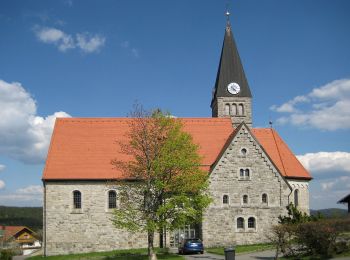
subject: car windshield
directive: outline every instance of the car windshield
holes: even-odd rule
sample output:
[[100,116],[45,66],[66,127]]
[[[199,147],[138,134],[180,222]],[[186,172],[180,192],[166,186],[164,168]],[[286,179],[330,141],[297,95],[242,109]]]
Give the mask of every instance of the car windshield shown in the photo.
[[201,243],[201,240],[199,239],[189,239],[185,241],[188,243]]

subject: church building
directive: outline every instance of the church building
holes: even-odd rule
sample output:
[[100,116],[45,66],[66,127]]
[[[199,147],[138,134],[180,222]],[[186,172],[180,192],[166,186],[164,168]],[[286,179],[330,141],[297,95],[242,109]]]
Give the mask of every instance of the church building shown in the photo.
[[[252,105],[252,93],[247,80],[229,22],[227,21],[221,55],[211,102],[212,118],[181,118],[185,131],[191,134],[195,143],[199,145],[199,151],[202,158],[202,168],[208,172],[209,184],[209,192],[213,200],[204,213],[202,223],[194,227],[190,226],[168,233],[168,246],[176,247],[182,237],[198,237],[203,240],[205,247],[239,244],[254,244],[268,241],[267,235],[273,225],[278,224],[278,216],[286,213],[286,206],[292,202],[301,210],[309,214],[309,182],[312,178],[278,134],[273,128],[253,128]],[[126,160],[130,159],[118,149],[117,144],[125,138],[131,118],[57,118],[42,179],[44,187],[44,254],[51,255],[147,247],[147,235],[142,233],[132,233],[114,228],[111,219],[113,210],[118,207],[118,181],[126,181],[125,176],[111,165],[111,159]]]

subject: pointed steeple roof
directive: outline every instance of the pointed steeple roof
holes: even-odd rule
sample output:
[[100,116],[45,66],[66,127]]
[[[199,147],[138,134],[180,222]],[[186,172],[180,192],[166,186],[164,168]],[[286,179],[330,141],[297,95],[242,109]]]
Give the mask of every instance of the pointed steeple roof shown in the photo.
[[212,104],[216,97],[232,97],[233,95],[229,93],[227,89],[227,85],[232,82],[238,83],[241,89],[239,93],[233,96],[238,97],[252,97],[250,90],[244,71],[238,51],[234,39],[229,20],[227,22],[220,60],[216,80],[215,87],[213,91],[213,95]]

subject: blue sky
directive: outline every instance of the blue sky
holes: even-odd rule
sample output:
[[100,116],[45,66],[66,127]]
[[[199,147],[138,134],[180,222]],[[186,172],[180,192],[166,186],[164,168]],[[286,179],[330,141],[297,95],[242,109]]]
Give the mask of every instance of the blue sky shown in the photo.
[[[211,90],[214,84],[225,27],[225,11],[226,1],[203,0],[151,1],[84,1],[71,0],[51,1],[25,1],[7,0],[0,3],[0,205],[41,205],[41,176],[55,116],[92,117],[122,117],[127,115],[136,99],[148,108],[160,107],[179,117],[210,117]],[[350,18],[350,2],[346,0],[292,0],[235,0],[230,2],[232,27],[253,96],[253,121],[255,127],[266,127],[271,119],[278,132],[313,175],[310,190],[310,208],[343,207],[335,202],[350,192]]]

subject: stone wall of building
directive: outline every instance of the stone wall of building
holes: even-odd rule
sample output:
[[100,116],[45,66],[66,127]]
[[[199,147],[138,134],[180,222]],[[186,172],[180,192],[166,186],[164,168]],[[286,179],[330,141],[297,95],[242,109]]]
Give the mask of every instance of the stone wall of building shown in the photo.
[[[147,248],[147,234],[135,234],[122,230],[116,229],[112,224],[111,220],[112,214],[107,205],[108,193],[109,189],[114,189],[118,190],[115,185],[111,185],[105,182],[91,181],[63,181],[59,182],[46,182],[45,187],[44,203],[45,208],[44,215],[44,233],[45,255],[52,255],[89,252],[103,251],[107,251],[115,249],[140,248]],[[77,210],[73,208],[73,190],[80,190],[82,197],[82,210]]]
[[[293,189],[293,192],[291,196],[291,202],[295,204],[296,203],[295,198],[296,200],[296,196],[298,197],[297,208],[301,211],[306,212],[304,213],[310,214],[309,203],[309,180],[308,180],[288,179],[288,182]],[[297,193],[297,195],[294,193],[298,192]]]
[[249,127],[252,127],[252,109],[251,98],[247,97],[218,97],[216,101],[214,101],[212,112],[212,116],[215,117],[228,117],[228,116],[225,110],[225,105],[227,104],[231,106],[231,111],[232,113],[232,106],[235,104],[238,110],[238,104],[242,104],[244,108],[243,115],[238,115],[237,113],[234,115],[231,113],[231,117],[233,122],[233,125],[236,127],[241,123],[244,121]]
[[[210,179],[209,191],[213,198],[213,202],[204,214],[203,229],[203,239],[206,246],[213,246],[239,244],[249,244],[269,241],[267,235],[269,234],[271,226],[277,223],[279,215],[286,214],[286,207],[289,203],[289,197],[291,193],[291,189],[286,182],[281,176],[258,144],[244,125],[243,125],[217,163],[211,174]],[[246,180],[240,179],[240,169],[249,169],[250,177]],[[237,229],[237,218],[244,217],[244,229]],[[256,228],[248,228],[248,219],[251,217],[255,218],[256,224]],[[229,195],[229,204],[223,204],[223,195]],[[262,203],[262,194],[267,194],[267,203]],[[248,195],[248,203],[244,205],[243,200],[243,195]]]

